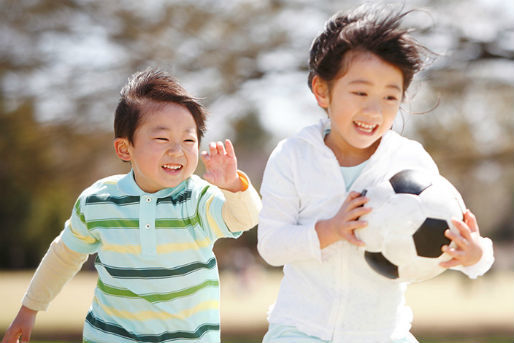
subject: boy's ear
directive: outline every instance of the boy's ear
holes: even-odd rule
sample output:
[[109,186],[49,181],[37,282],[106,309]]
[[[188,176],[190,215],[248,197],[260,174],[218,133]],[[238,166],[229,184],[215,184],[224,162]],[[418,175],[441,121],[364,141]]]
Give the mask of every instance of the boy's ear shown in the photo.
[[128,139],[124,138],[116,138],[114,141],[114,145],[115,151],[118,157],[122,160],[127,162],[131,160],[131,157],[129,149],[129,144]]
[[327,82],[319,77],[320,76],[316,75],[313,77],[312,84],[312,91],[314,95],[319,106],[325,109],[329,107],[328,106],[330,102],[329,92],[329,88]]

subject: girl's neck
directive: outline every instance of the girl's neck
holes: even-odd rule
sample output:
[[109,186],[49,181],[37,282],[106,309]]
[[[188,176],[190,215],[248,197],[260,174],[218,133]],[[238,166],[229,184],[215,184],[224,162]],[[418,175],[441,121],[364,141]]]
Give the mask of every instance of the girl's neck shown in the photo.
[[346,141],[342,140],[335,140],[333,136],[329,134],[324,138],[325,145],[331,149],[337,159],[340,166],[349,167],[358,165],[368,160],[373,154],[377,149],[380,143],[381,139],[379,139],[367,148],[362,149],[351,146]]

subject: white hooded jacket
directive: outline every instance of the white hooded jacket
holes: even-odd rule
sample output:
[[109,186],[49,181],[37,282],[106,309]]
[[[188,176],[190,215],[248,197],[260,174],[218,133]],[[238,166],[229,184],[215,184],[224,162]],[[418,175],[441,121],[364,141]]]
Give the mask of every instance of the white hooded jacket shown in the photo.
[[[270,265],[283,266],[284,275],[277,300],[269,315],[269,323],[294,326],[306,334],[335,342],[370,343],[388,342],[406,336],[410,330],[412,315],[404,300],[406,284],[396,283],[377,274],[365,263],[362,250],[345,241],[340,241],[321,250],[318,237],[314,227],[317,221],[331,217],[338,211],[348,194],[336,156],[323,142],[324,132],[329,126],[329,120],[322,120],[317,124],[304,128],[295,136],[280,142],[270,156],[264,175],[261,190],[263,201],[258,230],[258,251]],[[351,190],[359,191],[389,178],[402,169],[417,169],[432,173],[439,173],[436,164],[420,144],[389,131],[382,138],[379,146],[353,184]],[[489,239],[483,237],[484,255],[477,265],[459,268],[471,277],[484,274],[493,263],[492,244]]]

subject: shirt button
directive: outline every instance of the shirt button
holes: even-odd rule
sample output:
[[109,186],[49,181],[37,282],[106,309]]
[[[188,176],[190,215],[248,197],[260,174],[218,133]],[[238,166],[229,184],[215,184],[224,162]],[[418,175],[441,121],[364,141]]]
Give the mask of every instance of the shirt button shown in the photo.
[[150,229],[150,224],[146,224],[145,227],[146,229]]
[[150,197],[146,197],[146,202],[149,202],[147,203],[151,202],[151,198]]

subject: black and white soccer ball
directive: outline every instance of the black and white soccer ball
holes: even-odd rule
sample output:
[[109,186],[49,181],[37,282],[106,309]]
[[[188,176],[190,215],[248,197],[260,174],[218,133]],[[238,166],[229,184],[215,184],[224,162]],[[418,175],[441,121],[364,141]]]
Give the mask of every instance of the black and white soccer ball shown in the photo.
[[372,208],[372,212],[360,218],[368,222],[368,227],[356,231],[356,236],[365,243],[364,257],[369,266],[378,273],[387,278],[401,282],[418,282],[433,278],[445,270],[438,263],[452,259],[449,255],[441,251],[441,246],[450,244],[450,240],[443,233],[448,229],[458,232],[451,222],[452,218],[463,218],[465,206],[461,196],[452,184],[440,175],[430,175],[420,171],[412,170],[402,170],[385,182],[366,189],[366,196],[370,199],[366,205]]

